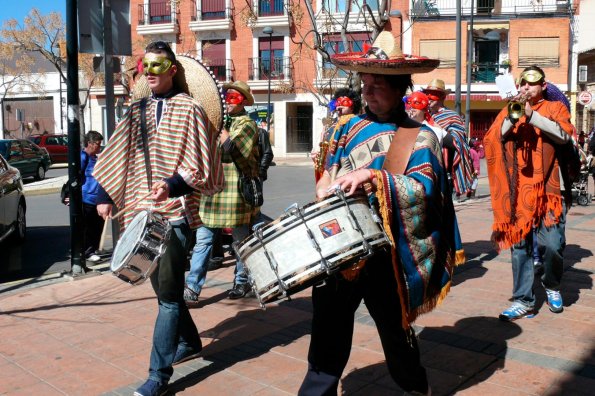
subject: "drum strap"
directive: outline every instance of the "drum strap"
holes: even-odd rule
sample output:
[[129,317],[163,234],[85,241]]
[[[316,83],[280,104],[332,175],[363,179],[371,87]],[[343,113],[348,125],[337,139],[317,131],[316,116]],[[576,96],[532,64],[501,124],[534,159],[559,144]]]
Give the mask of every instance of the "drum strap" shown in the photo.
[[394,135],[391,143],[387,152],[383,166],[383,169],[392,174],[404,174],[414,145],[418,134],[419,134],[420,128],[408,128],[400,127]]
[[148,184],[150,189],[152,185],[152,174],[150,164],[149,150],[148,143],[148,139],[146,117],[146,112],[147,98],[142,98],[140,102],[140,108],[141,130],[141,135],[142,139],[145,162]]

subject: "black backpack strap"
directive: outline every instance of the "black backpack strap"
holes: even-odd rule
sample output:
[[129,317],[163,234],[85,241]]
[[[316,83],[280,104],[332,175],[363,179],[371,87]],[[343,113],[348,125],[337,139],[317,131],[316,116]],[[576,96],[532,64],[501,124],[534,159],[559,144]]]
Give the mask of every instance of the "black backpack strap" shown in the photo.
[[140,104],[141,133],[145,162],[149,189],[152,185],[152,174],[151,170],[149,153],[148,140],[147,128],[146,123],[146,112],[147,98],[142,98]]

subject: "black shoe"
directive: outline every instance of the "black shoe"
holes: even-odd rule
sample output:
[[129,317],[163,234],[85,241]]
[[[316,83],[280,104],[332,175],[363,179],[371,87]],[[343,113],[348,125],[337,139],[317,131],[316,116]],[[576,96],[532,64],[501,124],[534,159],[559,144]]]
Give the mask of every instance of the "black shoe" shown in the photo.
[[252,294],[252,290],[250,285],[246,283],[244,284],[235,284],[233,288],[234,289],[229,290],[228,293],[228,298],[231,299],[237,299],[245,297],[250,297]]
[[223,257],[214,257],[210,259],[207,266],[207,271],[217,270],[218,269],[222,267],[223,259]]

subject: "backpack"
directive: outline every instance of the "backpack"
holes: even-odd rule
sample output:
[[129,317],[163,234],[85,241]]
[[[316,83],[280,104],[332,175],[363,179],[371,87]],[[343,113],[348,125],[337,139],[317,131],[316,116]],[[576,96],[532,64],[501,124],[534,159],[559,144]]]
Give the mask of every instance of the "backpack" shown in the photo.
[[572,201],[572,184],[577,181],[580,174],[581,164],[580,156],[578,147],[575,145],[573,140],[571,140],[563,145],[556,146],[556,155],[560,169],[563,183],[565,191],[563,192],[567,207],[570,208]]

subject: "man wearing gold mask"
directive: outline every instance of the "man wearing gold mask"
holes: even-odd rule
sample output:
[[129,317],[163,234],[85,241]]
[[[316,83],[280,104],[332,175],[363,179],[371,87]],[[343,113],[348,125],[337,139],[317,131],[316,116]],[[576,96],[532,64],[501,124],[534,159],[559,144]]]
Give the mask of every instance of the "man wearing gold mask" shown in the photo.
[[[104,219],[111,216],[113,204],[119,208],[128,207],[148,192],[152,192],[150,198],[139,202],[135,209],[149,209],[168,222],[173,231],[163,244],[164,252],[150,278],[158,303],[158,312],[154,330],[148,380],[133,394],[139,396],[161,395],[165,392],[175,364],[197,357],[202,348],[200,336],[183,299],[184,275],[192,230],[202,225],[198,210],[201,195],[220,191],[223,185],[223,172],[217,148],[217,132],[211,124],[203,105],[183,91],[183,84],[173,79],[181,71],[171,47],[165,42],[157,41],[147,45],[142,62],[144,76],[138,81],[135,90],[141,92],[144,87],[151,97],[133,101],[129,110],[118,125],[96,165],[94,175],[101,187],[97,199],[97,211]],[[196,76],[199,64],[191,62],[183,68],[185,76]],[[121,224],[126,229],[135,213],[131,211],[123,214]],[[219,93],[214,84],[212,95],[218,99]],[[184,200],[175,198],[183,196]]]
[[560,286],[563,269],[563,250],[565,246],[565,221],[566,207],[561,191],[560,172],[555,149],[570,142],[573,128],[570,122],[570,114],[563,102],[544,100],[548,87],[543,70],[536,66],[530,66],[522,72],[518,80],[520,95],[516,98],[521,104],[520,114],[511,115],[507,107],[502,110],[486,135],[484,141],[494,218],[492,239],[500,249],[511,247],[513,279],[513,304],[499,315],[501,320],[510,321],[535,315],[535,295],[533,291],[534,273],[532,255],[533,237],[532,227],[536,227],[536,233],[544,262],[544,272],[540,280],[546,291],[548,308],[555,313],[562,312],[563,308]]

